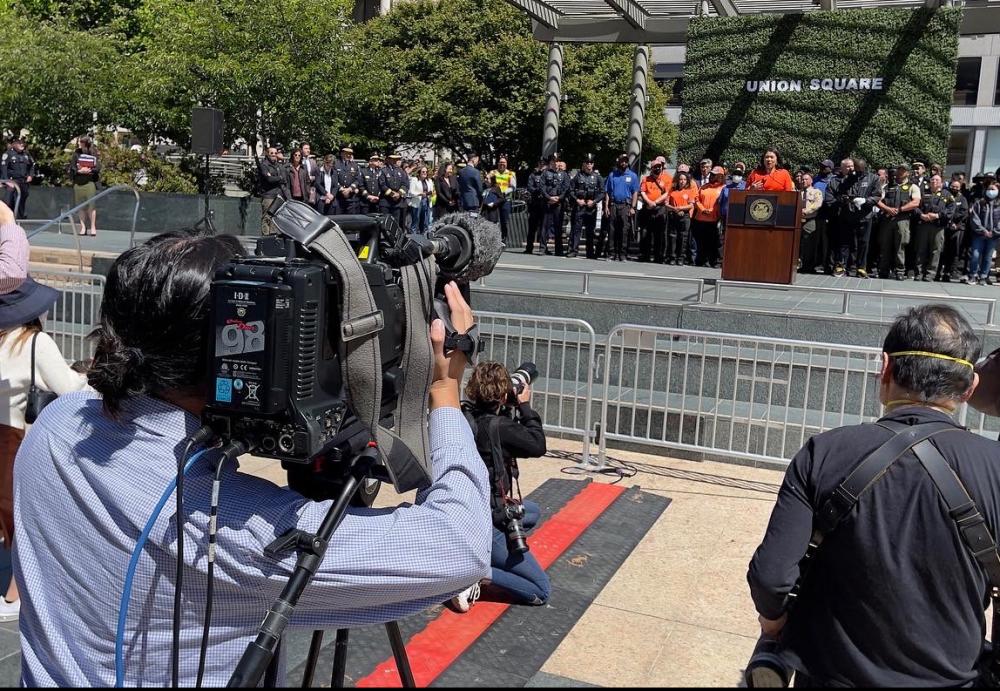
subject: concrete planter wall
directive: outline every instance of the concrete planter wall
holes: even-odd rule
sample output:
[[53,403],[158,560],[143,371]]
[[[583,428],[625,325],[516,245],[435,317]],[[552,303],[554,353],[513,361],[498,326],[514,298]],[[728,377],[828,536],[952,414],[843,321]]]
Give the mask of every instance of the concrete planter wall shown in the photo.
[[[142,192],[137,232],[156,233],[193,226],[204,216],[204,197],[196,195]],[[214,196],[210,200],[210,207],[214,212],[214,224],[220,233],[239,235],[258,235],[260,227],[261,211],[259,198]],[[42,187],[32,186],[26,208],[27,216],[32,219],[50,219],[73,207],[73,190],[69,187]],[[127,192],[112,194],[96,202],[98,227],[102,229],[129,231],[131,226],[135,197]]]

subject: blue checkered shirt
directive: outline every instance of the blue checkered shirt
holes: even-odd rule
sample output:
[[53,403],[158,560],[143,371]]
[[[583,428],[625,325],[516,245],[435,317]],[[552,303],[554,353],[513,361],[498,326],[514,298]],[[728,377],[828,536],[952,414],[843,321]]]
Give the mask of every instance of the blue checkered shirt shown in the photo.
[[[114,684],[114,646],[119,603],[130,554],[155,505],[176,472],[176,460],[187,437],[199,428],[199,419],[161,400],[143,396],[130,400],[118,421],[107,417],[93,392],[63,396],[46,408],[25,439],[16,458],[14,570],[21,589],[22,684],[29,686],[109,686]],[[416,505],[389,509],[350,509],[330,543],[325,560],[299,602],[291,626],[308,629],[348,627],[396,620],[441,602],[489,573],[491,533],[487,473],[462,412],[444,407],[430,413],[432,484],[417,495]],[[207,658],[205,686],[224,686],[236,663],[295,566],[294,553],[278,561],[263,554],[266,545],[293,528],[314,532],[329,508],[329,502],[313,502],[292,491],[228,467],[223,476],[216,557],[213,622]],[[170,681],[170,656],[176,536],[171,499],[154,529],[140,559],[132,593],[125,640],[126,685],[167,687]],[[206,589],[206,545],[212,465],[207,459],[191,468],[185,482],[185,573],[181,638],[181,685],[194,686]]]

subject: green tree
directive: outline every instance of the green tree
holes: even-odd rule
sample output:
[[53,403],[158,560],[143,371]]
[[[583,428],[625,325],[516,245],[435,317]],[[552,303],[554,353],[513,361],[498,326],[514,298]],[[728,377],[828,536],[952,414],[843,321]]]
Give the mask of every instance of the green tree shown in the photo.
[[132,53],[120,73],[132,96],[122,101],[118,120],[139,134],[167,136],[185,147],[190,142],[190,114],[193,106],[217,107],[224,111],[229,138],[241,137],[254,144],[258,133],[268,140],[311,140],[320,149],[333,147],[340,138],[344,121],[338,90],[346,75],[342,55],[350,0],[323,3],[321,12],[313,0],[279,0],[192,2],[185,0],[146,0],[138,12],[140,31],[128,49]]
[[42,145],[64,145],[69,140],[94,128],[95,124],[110,122],[110,106],[118,99],[110,75],[120,59],[113,44],[100,35],[77,31],[61,20],[38,21],[8,8],[0,14],[6,30],[4,42],[0,42],[0,62],[16,70],[17,77],[0,82],[0,126],[5,131],[19,133],[23,127],[31,131],[32,140]]
[[[632,99],[634,46],[609,44],[570,45],[565,50],[563,83],[566,100],[561,110],[559,146],[571,166],[589,152],[598,156],[601,170],[610,170],[615,156],[626,149]],[[669,156],[676,144],[678,128],[665,118],[664,109],[668,99],[667,92],[650,78],[647,84],[647,101],[643,137],[642,162],[647,161],[656,155]]]
[[[357,106],[348,113],[348,126],[358,140],[375,149],[402,143],[421,143],[462,152],[477,150],[489,157],[504,152],[516,160],[531,161],[540,150],[547,68],[547,47],[533,38],[529,18],[502,0],[425,0],[397,5],[389,15],[356,27],[354,45],[373,48],[353,54],[364,78],[351,84]],[[588,151],[608,160],[624,146],[627,134],[632,82],[632,47],[603,44],[566,46],[564,90],[567,99],[562,111],[560,146],[571,164]],[[650,80],[644,150],[668,153],[674,149],[677,129],[662,115],[667,95]]]

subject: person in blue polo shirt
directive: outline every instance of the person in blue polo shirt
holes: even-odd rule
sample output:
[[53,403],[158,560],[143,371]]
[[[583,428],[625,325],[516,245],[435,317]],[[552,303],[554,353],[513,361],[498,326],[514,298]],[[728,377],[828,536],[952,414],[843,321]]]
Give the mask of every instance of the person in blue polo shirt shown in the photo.
[[607,199],[605,209],[605,219],[610,221],[612,228],[612,237],[614,248],[614,261],[623,261],[626,253],[623,247],[627,231],[634,218],[640,185],[639,176],[629,168],[628,155],[623,153],[618,157],[616,169],[609,174],[606,184]]

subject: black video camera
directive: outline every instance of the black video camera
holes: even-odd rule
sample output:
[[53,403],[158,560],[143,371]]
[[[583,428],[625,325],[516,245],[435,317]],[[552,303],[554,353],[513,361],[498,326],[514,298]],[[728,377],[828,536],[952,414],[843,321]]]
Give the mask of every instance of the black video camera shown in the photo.
[[[356,341],[358,328],[377,334],[382,374],[378,421],[383,428],[393,426],[393,413],[407,377],[403,361],[409,303],[412,320],[414,303],[404,295],[403,268],[416,265],[430,271],[425,259],[435,256],[442,279],[473,280],[490,272],[500,255],[499,228],[490,222],[456,213],[439,220],[428,236],[405,235],[392,217],[379,215],[323,216],[305,204],[277,200],[268,212],[278,234],[259,238],[254,257],[237,257],[219,269],[211,287],[210,389],[203,419],[223,441],[240,440],[254,455],[280,460],[288,473],[290,487],[315,500],[336,496],[350,461],[374,440],[372,429],[356,416],[342,365]],[[319,255],[313,243],[325,233],[340,234],[358,262],[377,309],[359,325],[343,320],[341,301],[360,286],[346,285],[341,269]],[[379,480],[390,480],[400,492],[425,485],[429,478],[429,461],[416,452],[405,459],[388,453]],[[446,302],[434,299],[433,312],[413,327],[424,330],[432,316],[440,317],[452,333]]]

